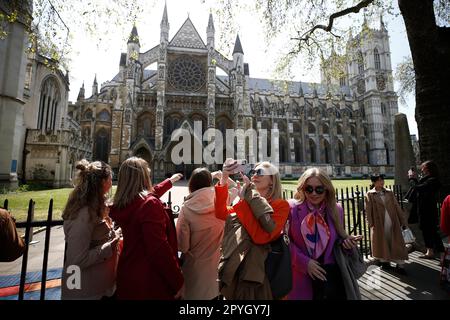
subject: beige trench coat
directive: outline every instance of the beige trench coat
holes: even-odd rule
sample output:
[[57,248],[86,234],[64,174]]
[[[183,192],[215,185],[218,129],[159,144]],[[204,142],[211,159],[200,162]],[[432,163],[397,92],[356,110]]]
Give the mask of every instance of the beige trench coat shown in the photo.
[[[408,260],[408,255],[407,250],[403,239],[401,226],[407,226],[406,216],[395,198],[394,194],[391,190],[385,189],[385,205],[379,194],[373,188],[365,195],[365,202],[368,224],[371,231],[371,236],[372,256],[380,259],[389,260]],[[389,246],[384,234],[385,212],[386,208],[392,222],[391,235],[392,242]]]

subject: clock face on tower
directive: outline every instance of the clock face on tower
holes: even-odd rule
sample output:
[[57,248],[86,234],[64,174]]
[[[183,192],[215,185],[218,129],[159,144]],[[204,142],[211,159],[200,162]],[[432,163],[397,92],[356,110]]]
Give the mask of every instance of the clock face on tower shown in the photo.
[[186,56],[181,56],[183,57],[179,57],[170,63],[168,73],[168,79],[171,85],[175,88],[181,91],[192,92],[196,92],[202,88],[206,81],[206,73],[203,67],[200,62],[190,57]]
[[386,89],[386,83],[384,75],[380,74],[379,73],[376,77],[377,90],[382,91]]

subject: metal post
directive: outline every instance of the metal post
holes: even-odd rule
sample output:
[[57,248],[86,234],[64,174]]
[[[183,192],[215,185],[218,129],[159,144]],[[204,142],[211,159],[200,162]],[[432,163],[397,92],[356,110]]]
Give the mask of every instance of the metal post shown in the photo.
[[46,283],[47,279],[47,272],[48,262],[49,248],[50,240],[51,226],[50,224],[52,220],[53,203],[53,199],[51,199],[49,205],[47,222],[45,238],[44,250],[43,265],[42,270],[41,287],[40,300],[45,300]]
[[30,240],[30,232],[32,220],[34,209],[34,201],[30,198],[28,210],[26,229],[25,234],[25,249],[23,254],[20,281],[19,291],[19,295],[18,299],[23,301],[24,297],[24,293],[26,277],[27,265],[28,259],[28,255]]

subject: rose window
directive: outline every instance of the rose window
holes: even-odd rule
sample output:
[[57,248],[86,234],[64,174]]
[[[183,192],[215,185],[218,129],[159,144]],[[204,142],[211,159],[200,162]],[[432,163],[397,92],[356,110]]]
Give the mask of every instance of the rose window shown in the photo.
[[168,78],[171,85],[175,88],[182,91],[199,91],[204,84],[206,80],[206,74],[201,64],[197,61],[189,57],[179,57],[169,65]]

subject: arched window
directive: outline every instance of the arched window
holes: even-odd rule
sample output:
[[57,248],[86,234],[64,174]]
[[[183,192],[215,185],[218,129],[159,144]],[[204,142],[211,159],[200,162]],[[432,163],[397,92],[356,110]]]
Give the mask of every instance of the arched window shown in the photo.
[[357,146],[355,142],[352,142],[353,159],[354,164],[358,164],[359,160],[358,162],[358,153]]
[[303,162],[303,155],[301,146],[300,139],[295,139],[294,142],[295,158],[295,162]]
[[386,164],[388,165],[392,164],[390,162],[390,155],[389,148],[387,144],[387,143],[384,144],[386,155]]
[[383,116],[386,115],[386,105],[383,103],[381,103],[381,111]]
[[311,139],[309,140],[310,154],[310,159],[311,163],[316,163],[316,146],[315,142]]
[[279,160],[282,164],[283,163],[288,161],[288,156],[287,154],[288,150],[285,138],[284,137],[280,137],[279,140]]
[[365,125],[363,131],[364,129],[364,136],[367,137],[368,137],[369,133],[368,135],[368,127],[366,126]]
[[98,120],[100,121],[104,121],[108,122],[112,119],[110,119],[110,115],[108,111],[106,110],[102,110],[98,115]]
[[308,128],[309,135],[310,134],[315,134],[316,132],[315,126],[311,123],[309,123]]
[[151,120],[148,118],[146,118],[143,123],[143,132],[144,136],[148,137],[152,136]]
[[340,77],[339,82],[340,82],[340,86],[342,87],[346,86],[346,78],[344,77]]
[[339,161],[339,163],[342,164],[344,164],[344,147],[342,142],[340,140],[338,143]]
[[58,84],[54,77],[49,77],[44,82],[41,89],[41,94],[39,108],[38,121],[37,128],[41,130],[56,130],[56,122],[57,110],[59,107],[61,100],[61,96]]
[[374,51],[374,55],[375,67],[376,70],[380,70],[381,68],[380,56],[378,51],[375,47]]
[[362,75],[364,72],[364,61],[363,56],[360,50],[357,55],[358,72],[359,75]]
[[101,129],[96,133],[95,142],[95,152],[94,159],[103,161],[107,163],[108,161],[109,147],[108,149],[109,143],[108,133],[105,129]]
[[84,120],[92,120],[93,116],[93,114],[91,110],[88,110],[84,115]]
[[329,128],[328,124],[323,124],[323,134],[329,134]]
[[326,140],[324,140],[324,159],[327,164],[331,163],[330,154],[331,148],[329,142]]
[[356,129],[354,125],[351,125],[350,129],[351,131],[351,136],[354,136],[352,137],[356,136]]
[[367,162],[365,163],[370,164],[370,147],[368,142],[365,143],[366,148]]
[[338,135],[342,135],[342,125],[338,124],[340,125],[337,125],[337,133]]

